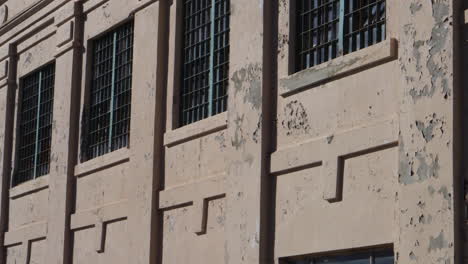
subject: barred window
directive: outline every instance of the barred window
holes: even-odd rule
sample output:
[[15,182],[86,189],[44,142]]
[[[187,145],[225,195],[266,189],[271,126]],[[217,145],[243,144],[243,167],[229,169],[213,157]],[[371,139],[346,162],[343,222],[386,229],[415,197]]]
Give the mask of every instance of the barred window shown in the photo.
[[12,181],[12,187],[25,182],[48,174],[50,170],[50,155],[52,128],[55,62],[48,65],[30,74],[20,80],[20,103],[18,145],[17,146],[17,166]]
[[280,259],[280,264],[394,264],[394,255],[393,250],[389,249],[374,249],[372,250],[362,251],[358,251],[353,253],[349,253],[335,254],[328,256],[307,256],[289,257]]
[[186,125],[223,112],[227,110],[227,88],[228,84],[229,56],[230,0],[184,0],[184,30],[182,82],[181,88],[180,123],[181,126]]
[[382,41],[386,39],[386,0],[296,0],[296,71],[300,71],[328,61],[342,55],[357,51]]
[[129,22],[95,40],[92,46],[93,51],[92,70],[92,81],[89,96],[89,100],[87,141],[85,143],[87,149],[85,159],[91,159],[105,154],[128,146],[129,141],[131,102],[132,69],[133,47],[133,22]]

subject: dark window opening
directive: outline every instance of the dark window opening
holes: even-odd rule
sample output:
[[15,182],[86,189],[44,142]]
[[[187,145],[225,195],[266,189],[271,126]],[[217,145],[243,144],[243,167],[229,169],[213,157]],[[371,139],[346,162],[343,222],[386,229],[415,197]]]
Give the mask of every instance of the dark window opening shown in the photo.
[[128,147],[129,142],[131,103],[132,70],[133,48],[133,21],[123,25],[95,40],[92,46],[93,51],[91,87],[89,97],[89,101],[86,148],[86,156],[83,160],[88,160],[122,148]]
[[181,100],[180,111],[180,127],[223,112],[227,110],[227,94],[229,63],[230,0],[184,0],[184,17],[183,58],[182,79],[180,91]]
[[338,54],[338,40],[340,5],[340,0],[300,0],[296,2],[297,8],[297,42],[298,47],[297,60],[297,71],[299,71],[314,66],[330,60],[336,58]]
[[344,53],[347,54],[367,47],[382,41],[385,40],[386,30],[385,26],[386,12],[386,0],[352,0],[346,1],[345,10],[344,44]]
[[394,264],[394,253],[392,249],[372,249],[368,250],[362,250],[353,252],[332,254],[327,256],[325,255],[288,257],[280,259],[280,264]]
[[296,5],[296,61],[295,72],[299,71],[324,63],[342,55],[354,52],[385,40],[386,36],[386,0],[297,0]]
[[20,80],[20,86],[21,90],[20,95],[19,132],[17,154],[17,166],[12,181],[12,187],[20,184],[48,174],[50,170],[50,157],[52,130],[53,108],[53,103],[55,75],[55,63],[52,63],[28,75]]

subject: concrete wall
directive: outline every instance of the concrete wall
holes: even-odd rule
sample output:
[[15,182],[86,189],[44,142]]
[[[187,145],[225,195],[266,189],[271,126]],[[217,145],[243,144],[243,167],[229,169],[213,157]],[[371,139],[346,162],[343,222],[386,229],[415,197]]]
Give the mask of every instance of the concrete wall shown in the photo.
[[[1,263],[220,263],[231,264],[278,263],[281,257],[341,251],[378,246],[394,247],[396,263],[460,263],[463,246],[460,224],[462,190],[460,173],[463,168],[460,126],[462,77],[456,57],[460,31],[464,28],[461,1],[387,0],[387,39],[379,44],[297,73],[291,74],[291,0],[266,1],[231,0],[231,22],[228,112],[182,127],[177,126],[180,68],[181,0],[20,0],[0,1],[0,62],[0,192]],[[89,86],[90,44],[93,38],[130,19],[135,22],[130,146],[86,162],[80,161],[81,131]],[[56,62],[53,135],[50,174],[10,189],[10,177],[14,168],[19,79],[52,59]]]

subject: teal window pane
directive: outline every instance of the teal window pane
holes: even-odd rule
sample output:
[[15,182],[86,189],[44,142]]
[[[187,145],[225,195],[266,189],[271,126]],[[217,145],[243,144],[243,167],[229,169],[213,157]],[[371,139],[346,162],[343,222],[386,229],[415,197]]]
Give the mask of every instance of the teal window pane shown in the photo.
[[375,260],[374,264],[394,264],[394,254],[392,250],[388,250],[388,251],[379,252],[375,254]]

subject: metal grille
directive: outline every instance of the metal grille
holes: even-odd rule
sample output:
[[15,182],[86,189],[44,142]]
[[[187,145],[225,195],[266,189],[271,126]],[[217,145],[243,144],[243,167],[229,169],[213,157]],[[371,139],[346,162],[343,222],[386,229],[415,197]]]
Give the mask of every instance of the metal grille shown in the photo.
[[337,57],[338,53],[338,36],[339,28],[340,0],[300,0],[296,2],[297,6],[297,43],[298,47],[297,52],[297,71],[299,71],[325,62]]
[[86,159],[91,159],[121,148],[128,147],[129,138],[131,102],[132,63],[133,51],[133,22],[129,22],[94,41],[93,50],[93,64],[92,69],[93,73],[90,97],[89,115]]
[[353,52],[380,42],[386,38],[386,30],[385,26],[386,14],[386,0],[348,0],[345,8],[344,49],[345,54]]
[[226,111],[227,105],[228,68],[229,52],[229,24],[230,4],[229,0],[184,0],[184,42],[181,96],[180,123],[183,126],[222,112]]
[[386,38],[386,0],[297,0],[296,5],[296,57],[295,70],[300,71],[328,61],[344,54],[350,53],[372,45],[382,41]]
[[17,169],[11,185],[15,186],[19,184],[36,178],[48,174],[50,169],[50,154],[52,127],[55,63],[52,63],[21,79],[21,96],[19,122],[19,132],[17,158]]
[[345,264],[394,264],[394,255],[393,250],[377,250],[366,251],[344,254],[339,254],[328,256],[304,256],[296,257],[284,258],[280,260],[280,264]]

